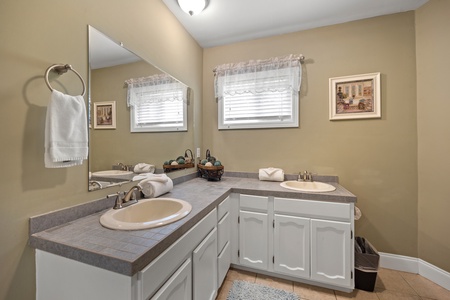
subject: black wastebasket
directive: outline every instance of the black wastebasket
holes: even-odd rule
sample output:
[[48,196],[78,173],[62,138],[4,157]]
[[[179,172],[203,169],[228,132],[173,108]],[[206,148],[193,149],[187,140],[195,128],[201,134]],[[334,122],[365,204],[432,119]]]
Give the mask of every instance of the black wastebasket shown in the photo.
[[362,290],[373,292],[374,290],[379,264],[379,255],[377,251],[369,241],[364,238],[360,237],[355,237],[355,288]]

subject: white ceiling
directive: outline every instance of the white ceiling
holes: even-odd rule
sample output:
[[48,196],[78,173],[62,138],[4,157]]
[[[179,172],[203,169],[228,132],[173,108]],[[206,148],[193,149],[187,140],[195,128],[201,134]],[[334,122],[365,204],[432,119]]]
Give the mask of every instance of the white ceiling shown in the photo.
[[426,3],[429,0],[211,0],[207,8],[201,13],[192,17],[182,11],[178,5],[177,0],[162,0],[180,22],[198,43],[201,47],[205,48],[237,42],[287,33],[368,18],[378,16],[414,10]]

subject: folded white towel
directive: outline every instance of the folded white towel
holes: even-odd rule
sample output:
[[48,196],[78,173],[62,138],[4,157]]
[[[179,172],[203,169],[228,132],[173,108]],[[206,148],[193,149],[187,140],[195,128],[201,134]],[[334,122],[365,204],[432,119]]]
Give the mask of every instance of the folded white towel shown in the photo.
[[144,193],[145,198],[154,198],[171,191],[173,188],[173,181],[165,174],[151,174],[154,176],[149,176],[138,184],[142,189],[143,195]]
[[144,163],[139,163],[135,165],[134,169],[134,173],[140,174],[141,173],[154,173],[155,169],[155,166],[150,164]]
[[269,167],[270,168],[265,168],[259,169],[259,180],[266,181],[284,181],[284,172],[283,170],[279,168],[275,168]]
[[47,108],[45,128],[45,152],[44,157],[45,167],[50,168],[60,168],[81,165],[88,156],[88,134],[85,99],[81,96],[72,96],[64,94],[58,91],[54,90],[51,95],[51,99]]
[[171,179],[165,174],[159,174],[147,173],[144,173],[134,176],[132,180],[135,181],[147,179],[151,179],[155,181],[164,182],[165,182],[169,179]]

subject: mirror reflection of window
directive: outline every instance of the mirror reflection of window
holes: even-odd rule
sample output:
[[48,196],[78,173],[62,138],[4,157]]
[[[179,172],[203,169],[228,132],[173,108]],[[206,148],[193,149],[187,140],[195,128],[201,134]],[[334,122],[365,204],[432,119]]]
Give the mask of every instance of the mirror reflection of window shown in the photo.
[[124,82],[128,85],[127,102],[130,108],[131,132],[187,131],[187,117],[188,87],[167,74],[158,74],[146,77],[129,79]]
[[[193,90],[182,84],[183,88],[175,89],[170,92],[159,92],[166,98],[179,99],[183,98],[183,101],[164,101],[166,108],[150,109],[159,117],[167,114],[169,103],[178,105],[177,114],[182,115],[182,122],[178,119],[171,118],[173,126],[171,132],[132,132],[130,126],[131,120],[130,116],[132,108],[127,105],[128,86],[123,83],[130,78],[143,78],[159,74],[166,73],[155,65],[140,57],[125,47],[122,43],[115,41],[93,27],[89,25],[89,75],[88,94],[90,123],[92,127],[89,134],[89,172],[87,176],[90,180],[89,190],[102,189],[108,187],[115,186],[121,182],[131,180],[120,178],[104,178],[108,180],[97,179],[91,174],[120,168],[120,165],[127,165],[131,171],[134,166],[140,163],[154,164],[157,172],[163,172],[163,164],[166,160],[178,157],[183,150],[194,148],[194,130],[188,130],[188,126],[194,126],[188,122],[194,112],[194,103],[190,102],[194,94]],[[99,112],[96,107],[108,102],[115,104],[112,115],[113,125],[107,124],[110,120],[108,112],[103,110]],[[102,120],[102,124],[96,126],[97,115]],[[168,79],[180,83],[167,73]],[[154,104],[146,104],[141,106],[141,113],[145,107]],[[115,130],[95,130],[103,127]],[[164,85],[169,89],[169,85]]]

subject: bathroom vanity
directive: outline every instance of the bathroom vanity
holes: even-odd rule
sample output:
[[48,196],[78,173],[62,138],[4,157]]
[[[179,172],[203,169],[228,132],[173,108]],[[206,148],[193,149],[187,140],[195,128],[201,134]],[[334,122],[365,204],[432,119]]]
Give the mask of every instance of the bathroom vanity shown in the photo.
[[230,266],[288,279],[345,291],[352,291],[354,287],[353,270],[354,261],[353,252],[354,205],[356,197],[336,182],[329,183],[337,187],[335,191],[326,193],[303,193],[282,188],[278,182],[265,182],[251,178],[223,177],[220,182],[211,182],[198,178],[176,185],[172,191],[164,196],[182,199],[191,203],[193,209],[187,217],[174,223],[155,229],[124,232],[103,228],[98,220],[103,211],[91,214],[79,219],[34,233],[30,236],[30,243],[36,250],[37,299],[125,299],[134,300],[157,299],[214,299]]

